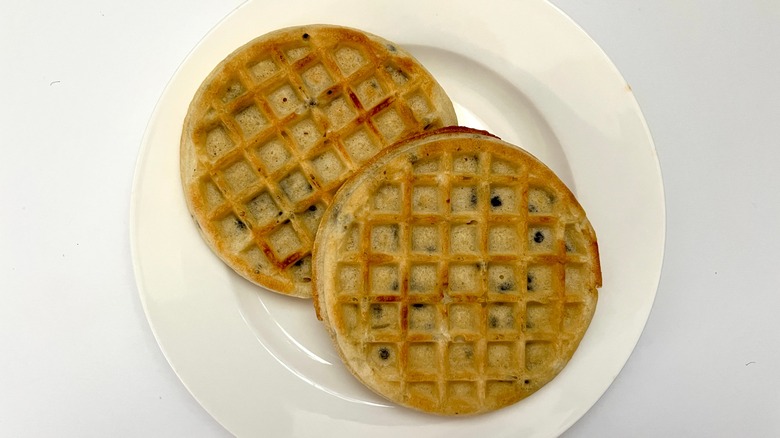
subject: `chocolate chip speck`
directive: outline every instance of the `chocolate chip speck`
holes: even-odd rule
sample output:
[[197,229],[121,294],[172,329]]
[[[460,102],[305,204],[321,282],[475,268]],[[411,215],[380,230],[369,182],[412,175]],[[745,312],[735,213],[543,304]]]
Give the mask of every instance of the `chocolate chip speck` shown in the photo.
[[303,39],[307,39],[309,38],[309,34],[308,33],[304,33],[302,36]]
[[242,221],[240,219],[236,219],[235,222],[236,227],[241,230],[247,229],[246,228],[246,224]]
[[534,290],[534,276],[530,274],[528,274],[527,277],[527,289],[529,292]]
[[384,361],[385,360],[386,360],[389,358],[390,354],[389,350],[385,347],[381,347],[378,352],[379,358]]
[[528,207],[528,211],[532,213],[534,213],[538,211],[538,208],[533,204],[529,204]]
[[310,205],[312,206],[308,207],[308,211],[309,211],[313,212],[317,210],[317,206],[315,205]]
[[542,243],[543,242],[545,238],[543,233],[540,231],[536,231],[533,237],[534,242],[538,243]]
[[498,287],[500,291],[508,291],[512,289],[513,289],[514,285],[510,282],[502,282]]
[[412,303],[412,307],[416,308],[418,309],[423,307],[425,305],[421,303],[414,303],[413,305]]
[[492,206],[495,207],[499,207],[502,205],[502,201],[500,197],[501,196],[496,195],[492,197],[491,197],[490,201]]

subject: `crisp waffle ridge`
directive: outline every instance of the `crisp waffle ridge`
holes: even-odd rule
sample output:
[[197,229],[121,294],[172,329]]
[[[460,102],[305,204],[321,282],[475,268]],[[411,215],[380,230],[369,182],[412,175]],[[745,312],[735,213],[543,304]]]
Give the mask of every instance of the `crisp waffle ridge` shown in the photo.
[[555,377],[572,356],[593,316],[601,277],[596,237],[581,207],[566,186],[547,167],[527,153],[484,133],[464,128],[449,128],[417,136],[387,150],[354,176],[343,187],[323,219],[314,249],[315,305],[348,369],[369,388],[397,403],[428,412],[449,415],[473,414],[498,409],[530,395]]
[[400,47],[373,35],[340,26],[316,25],[284,29],[261,37],[236,50],[211,73],[195,95],[184,124],[181,148],[181,172],[187,203],[202,235],[215,252],[240,275],[270,290],[299,297],[311,297],[311,248],[319,221],[341,183],[362,164],[386,146],[408,135],[457,123],[452,105],[440,86],[420,64]]

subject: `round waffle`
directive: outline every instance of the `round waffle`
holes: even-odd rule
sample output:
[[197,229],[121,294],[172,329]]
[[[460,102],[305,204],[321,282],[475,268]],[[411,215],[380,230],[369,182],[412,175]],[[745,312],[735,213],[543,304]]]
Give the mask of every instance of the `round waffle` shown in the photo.
[[437,82],[408,52],[382,38],[349,28],[324,25],[313,25],[280,30],[260,37],[239,48],[218,65],[197,90],[186,117],[181,140],[181,176],[188,207],[207,243],[221,259],[246,279],[276,292],[301,297],[311,297],[311,248],[319,221],[338,187],[357,167],[388,145],[411,134],[457,123],[451,102]]
[[417,135],[385,150],[353,176],[342,187],[322,220],[314,250],[315,306],[347,367],[360,381],[379,394],[402,405],[437,414],[454,415],[488,412],[525,398],[554,378],[571,358],[591,320],[596,304],[601,274],[595,233],[575,197],[550,169],[529,154],[483,132],[455,127]]

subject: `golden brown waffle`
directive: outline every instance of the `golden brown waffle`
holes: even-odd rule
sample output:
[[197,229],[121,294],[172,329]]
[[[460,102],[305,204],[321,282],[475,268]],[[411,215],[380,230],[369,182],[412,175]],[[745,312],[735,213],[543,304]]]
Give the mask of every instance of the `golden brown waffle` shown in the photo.
[[553,172],[529,154],[483,132],[457,127],[421,134],[385,150],[345,183],[322,220],[314,250],[315,305],[346,365],[356,377],[373,390],[396,403],[428,412],[448,415],[481,413],[503,407],[530,395],[556,376],[571,358],[592,318],[601,281],[596,235],[576,199]]
[[255,39],[230,55],[209,75],[195,95],[185,121],[181,144],[181,174],[188,206],[206,241],[219,257],[243,277],[274,291],[300,297],[311,297],[311,247],[320,218],[332,200],[334,192],[355,169],[386,146],[413,133],[457,123],[451,102],[431,75],[407,52],[384,39],[352,29],[321,24],[280,30]]

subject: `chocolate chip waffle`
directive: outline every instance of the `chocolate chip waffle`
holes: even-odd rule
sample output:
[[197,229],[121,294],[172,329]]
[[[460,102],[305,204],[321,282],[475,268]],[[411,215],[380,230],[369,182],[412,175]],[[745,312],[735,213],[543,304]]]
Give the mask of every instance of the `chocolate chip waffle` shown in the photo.
[[276,292],[301,297],[311,297],[311,248],[319,221],[341,183],[363,163],[387,145],[415,133],[457,123],[451,102],[436,81],[411,55],[393,43],[361,31],[336,26],[314,25],[280,30],[257,38],[234,52],[218,65],[202,84],[188,109],[181,141],[181,175],[188,206],[206,242],[223,261],[246,279]]
[[360,381],[379,394],[402,405],[432,413],[451,415],[476,414],[500,408],[529,396],[555,377],[572,357],[594,314],[601,277],[596,236],[576,198],[550,169],[529,154],[483,132],[457,127],[421,134],[385,150],[345,183],[322,220],[314,250],[315,306],[347,367]]

